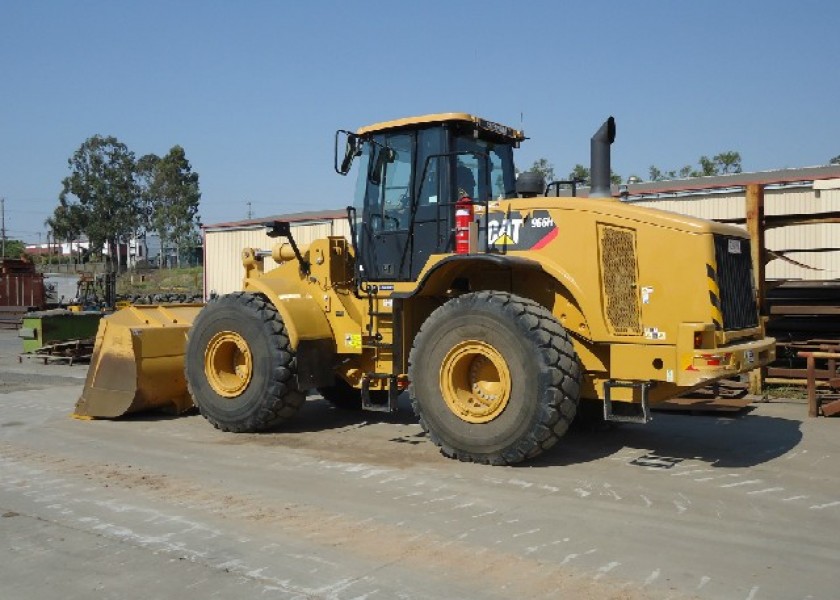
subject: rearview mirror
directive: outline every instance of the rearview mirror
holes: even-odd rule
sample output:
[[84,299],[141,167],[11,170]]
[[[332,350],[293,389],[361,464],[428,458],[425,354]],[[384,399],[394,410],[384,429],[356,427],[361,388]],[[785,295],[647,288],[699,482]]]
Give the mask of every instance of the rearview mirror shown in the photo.
[[368,180],[374,185],[380,185],[387,164],[394,162],[397,153],[391,148],[374,143],[371,149],[371,158],[369,164]]
[[[360,148],[359,137],[354,133],[344,130],[336,131],[334,158],[334,167],[337,173],[341,175],[347,175],[352,165],[353,159],[361,153]],[[344,150],[343,158],[339,166],[339,147],[343,146]]]

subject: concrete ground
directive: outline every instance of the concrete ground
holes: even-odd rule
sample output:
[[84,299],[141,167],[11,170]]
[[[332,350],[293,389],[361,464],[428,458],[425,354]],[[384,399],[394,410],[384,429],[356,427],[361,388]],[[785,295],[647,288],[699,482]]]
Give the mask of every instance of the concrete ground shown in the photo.
[[572,430],[552,452],[523,467],[487,467],[448,460],[423,436],[408,407],[394,416],[341,412],[314,396],[295,420],[278,432],[239,436],[216,431],[197,413],[177,418],[147,415],[112,421],[79,421],[68,417],[82,388],[86,367],[19,362],[16,332],[0,331],[0,596],[5,599],[174,598],[438,599],[443,598],[663,598],[744,599],[837,598],[840,585],[840,419],[807,419],[803,401],[775,400],[733,417],[655,413],[654,422],[602,431]]

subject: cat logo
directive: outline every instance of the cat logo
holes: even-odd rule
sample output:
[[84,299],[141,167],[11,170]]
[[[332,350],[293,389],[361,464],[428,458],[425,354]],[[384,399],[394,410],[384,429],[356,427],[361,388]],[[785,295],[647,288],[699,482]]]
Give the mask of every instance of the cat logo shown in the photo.
[[497,245],[501,245],[505,246],[510,245],[515,245],[517,242],[512,238],[506,234],[502,234],[494,240],[491,244]]
[[519,241],[519,235],[523,222],[522,218],[505,218],[501,220],[491,220],[488,225],[488,232],[490,244],[503,246],[516,245]]
[[503,252],[518,250],[539,249],[550,243],[557,238],[559,231],[557,224],[552,216],[547,210],[537,209],[530,213],[523,214],[517,211],[499,212],[491,212],[487,215],[479,215],[479,247],[483,247],[485,243],[492,249]]

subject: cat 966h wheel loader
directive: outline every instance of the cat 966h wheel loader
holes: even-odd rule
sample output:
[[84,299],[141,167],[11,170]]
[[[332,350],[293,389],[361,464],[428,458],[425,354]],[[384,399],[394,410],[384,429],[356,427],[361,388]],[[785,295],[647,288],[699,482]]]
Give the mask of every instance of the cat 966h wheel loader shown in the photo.
[[[359,175],[355,204],[348,209],[352,240],[331,236],[301,248],[284,222],[266,224],[278,242],[271,250],[245,249],[242,254],[245,274],[241,291],[211,300],[199,313],[197,308],[135,307],[103,321],[86,386],[75,412],[83,416],[109,416],[167,403],[179,411],[194,402],[209,421],[224,431],[243,432],[273,428],[296,413],[310,389],[335,403],[382,411],[396,411],[398,395],[406,389],[421,424],[445,455],[482,463],[513,464],[548,450],[565,432],[582,402],[598,406],[607,420],[647,422],[651,405],[721,378],[764,366],[775,357],[774,340],[766,337],[758,314],[748,237],[742,229],[623,203],[610,197],[610,147],[616,132],[612,117],[592,137],[592,184],[588,198],[547,195],[552,185],[531,172],[516,176],[512,154],[524,139],[523,132],[466,114],[445,113],[387,122],[336,134],[336,171],[345,176],[354,166]],[[266,271],[263,259],[269,255],[280,265]]]

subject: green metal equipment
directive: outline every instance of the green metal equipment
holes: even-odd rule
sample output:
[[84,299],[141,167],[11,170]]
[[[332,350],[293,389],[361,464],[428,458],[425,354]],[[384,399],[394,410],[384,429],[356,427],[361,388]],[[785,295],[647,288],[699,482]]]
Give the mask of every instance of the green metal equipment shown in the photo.
[[23,341],[23,352],[32,353],[51,345],[74,340],[94,339],[103,314],[99,312],[76,312],[60,309],[27,313],[23,318],[23,322],[18,334]]

